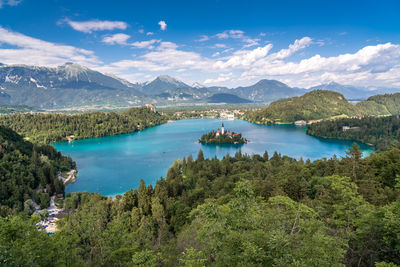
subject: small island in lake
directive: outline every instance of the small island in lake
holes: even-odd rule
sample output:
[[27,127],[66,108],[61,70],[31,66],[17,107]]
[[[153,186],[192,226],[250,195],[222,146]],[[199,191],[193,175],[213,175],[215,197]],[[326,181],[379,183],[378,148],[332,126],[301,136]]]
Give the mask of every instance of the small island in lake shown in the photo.
[[243,136],[239,133],[231,132],[230,131],[225,129],[223,122],[221,128],[221,129],[216,131],[212,131],[208,133],[202,135],[200,139],[199,140],[200,143],[207,144],[243,144],[248,142],[248,140],[242,137]]

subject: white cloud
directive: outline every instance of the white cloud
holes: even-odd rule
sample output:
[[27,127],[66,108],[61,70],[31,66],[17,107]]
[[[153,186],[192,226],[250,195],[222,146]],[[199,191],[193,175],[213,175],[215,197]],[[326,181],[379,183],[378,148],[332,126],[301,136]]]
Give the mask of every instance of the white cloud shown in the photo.
[[226,31],[216,34],[215,36],[220,39],[226,39],[230,38],[239,39],[244,37],[244,32],[241,30],[226,30]]
[[138,32],[142,34],[144,33],[144,29],[139,29]]
[[245,48],[256,46],[260,44],[259,43],[260,39],[245,38],[243,41],[247,43],[247,44],[242,47]]
[[114,44],[127,45],[132,46],[136,48],[142,48],[153,49],[155,44],[160,43],[161,40],[154,39],[146,41],[137,41],[130,43],[126,41],[131,38],[131,36],[126,34],[120,33],[116,34],[110,35],[103,37],[102,42],[112,45]]
[[[367,46],[352,54],[348,53],[330,57],[324,57],[318,54],[311,57],[303,59],[298,62],[283,61],[289,53],[288,51],[280,51],[268,59],[261,60],[252,65],[254,66],[241,74],[241,78],[248,79],[265,76],[279,78],[284,77],[289,80],[292,85],[298,86],[309,87],[324,82],[334,81],[345,84],[361,85],[366,86],[383,86],[390,87],[400,82],[400,45],[387,43],[374,46]],[[300,41],[288,48],[294,52],[294,50],[304,48],[308,41],[300,42]]]
[[15,6],[22,2],[22,0],[0,0],[0,8],[1,8],[6,5],[13,6]]
[[227,48],[227,45],[219,43],[214,44],[216,45],[210,46],[213,48]]
[[297,39],[293,44],[289,45],[289,48],[287,49],[283,49],[277,52],[277,53],[272,54],[266,59],[270,61],[273,60],[280,60],[288,58],[296,52],[305,48],[312,44],[312,39],[309,37],[304,37],[301,39]]
[[135,69],[141,71],[158,72],[173,71],[177,72],[194,73],[193,75],[209,76],[216,72],[222,73],[215,78],[208,78],[204,83],[226,85],[248,84],[264,78],[275,79],[287,82],[292,86],[308,87],[325,82],[334,81],[345,84],[385,86],[395,87],[400,85],[400,45],[390,43],[364,47],[355,53],[343,54],[330,57],[324,57],[320,55],[315,55],[295,61],[292,56],[314,44],[318,44],[308,37],[304,37],[295,41],[286,48],[271,53],[273,48],[272,44],[248,49],[235,50],[231,55],[231,47],[222,58],[222,52],[213,54],[209,59],[196,52],[184,50],[175,43],[167,42],[161,42],[155,50],[144,54],[132,60],[116,62],[110,65],[116,72]]
[[153,49],[154,47],[153,45],[160,42],[160,40],[154,39],[147,41],[137,41],[133,43],[129,44],[137,48],[144,48]]
[[167,25],[165,21],[159,21],[158,24],[160,25],[160,29],[163,31],[165,31],[167,27]]
[[202,83],[207,84],[215,84],[228,81],[229,80],[233,78],[233,74],[231,73],[226,73],[228,74],[222,73],[220,74],[219,74],[217,78],[213,79],[214,78],[207,79]]
[[253,50],[240,50],[235,52],[233,56],[229,56],[227,60],[220,60],[216,62],[213,64],[213,68],[216,69],[224,70],[232,68],[247,68],[257,61],[257,60],[265,57],[272,48],[272,44],[269,44],[263,47],[259,47]]
[[128,25],[126,22],[118,21],[109,21],[105,20],[103,21],[99,20],[79,21],[74,21],[67,19],[64,21],[74,29],[74,30],[86,33],[90,33],[94,31],[114,30],[115,29],[125,30],[126,29]]
[[[0,62],[8,64],[23,64],[47,66],[57,66],[69,61],[75,62],[107,73],[111,73],[132,79],[165,73],[180,73],[194,81],[198,77],[202,77],[206,84],[215,84],[232,86],[245,85],[265,78],[281,80],[292,86],[307,87],[330,81],[334,81],[344,84],[383,87],[400,87],[400,44],[387,43],[362,47],[357,52],[340,54],[333,56],[326,56],[315,54],[308,56],[312,50],[306,50],[313,45],[318,45],[318,42],[306,37],[296,40],[285,48],[274,51],[272,43],[264,46],[256,45],[252,48],[243,48],[236,50],[229,48],[209,56],[205,56],[190,49],[190,47],[156,39],[144,41],[129,42],[129,35],[119,33],[103,37],[103,42],[110,44],[121,44],[138,48],[153,49],[149,51],[138,51],[139,55],[133,55],[129,58],[104,65],[92,51],[72,46],[48,42],[0,27]],[[227,34],[237,36],[242,33],[228,31]],[[135,77],[132,73],[139,73]]]
[[174,50],[178,48],[178,45],[172,42],[162,42],[159,47],[159,50]]
[[3,43],[16,48],[0,49],[0,62],[8,64],[22,64],[48,66],[56,66],[64,63],[70,61],[85,65],[91,67],[102,63],[95,55],[93,51],[83,49],[72,46],[65,45],[48,42],[5,29],[0,26],[0,44]]
[[147,32],[146,35],[149,36],[154,35],[154,33],[152,32]]
[[127,43],[127,41],[130,37],[131,36],[126,34],[120,33],[111,35],[107,36],[104,36],[102,40],[102,42],[106,43],[107,44],[111,44],[109,45],[115,44],[126,45]]
[[211,38],[209,36],[205,35],[201,35],[199,40],[196,41],[200,42],[204,42],[209,40]]
[[259,43],[260,39],[256,38],[251,38],[245,35],[245,32],[241,30],[226,30],[222,32],[215,35],[214,37],[218,38],[219,39],[227,39],[231,38],[233,39],[237,39],[245,43],[247,43],[242,47],[245,48],[246,48],[259,45]]

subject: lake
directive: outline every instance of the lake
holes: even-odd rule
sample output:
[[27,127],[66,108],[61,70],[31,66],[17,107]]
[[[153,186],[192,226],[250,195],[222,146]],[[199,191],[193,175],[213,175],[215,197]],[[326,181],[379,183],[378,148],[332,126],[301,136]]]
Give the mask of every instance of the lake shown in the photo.
[[[161,176],[165,177],[168,169],[176,159],[186,157],[191,153],[195,159],[198,152],[202,148],[205,157],[216,157],[221,158],[227,154],[234,155],[240,148],[242,153],[253,154],[262,154],[267,150],[271,157],[274,151],[293,157],[314,160],[335,155],[340,156],[345,156],[345,152],[352,145],[351,141],[323,139],[310,136],[305,133],[306,128],[293,125],[258,125],[242,120],[200,119],[184,119],[149,128],[139,132],[107,137],[76,140],[71,143],[66,142],[53,144],[57,150],[72,157],[76,161],[78,169],[77,181],[67,186],[66,192],[77,192],[81,191],[96,192],[107,196],[121,194],[130,189],[138,186],[141,178],[148,184],[154,185]],[[240,133],[251,142],[240,146],[236,145],[201,145],[197,141],[203,133],[220,128],[222,121],[226,129]],[[365,154],[369,154],[371,150],[370,146],[360,145]]]

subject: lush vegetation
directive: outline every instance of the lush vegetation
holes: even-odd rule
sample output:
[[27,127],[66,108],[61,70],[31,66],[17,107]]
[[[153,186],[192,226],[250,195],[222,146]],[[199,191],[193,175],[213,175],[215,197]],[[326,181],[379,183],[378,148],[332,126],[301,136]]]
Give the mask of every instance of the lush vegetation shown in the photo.
[[400,93],[394,93],[396,94],[392,94],[376,95],[369,98],[368,97],[368,101],[372,101],[382,105],[386,107],[389,112],[394,115],[396,115],[400,114]]
[[0,114],[4,114],[19,113],[34,111],[36,110],[34,109],[24,105],[0,105]]
[[4,216],[8,214],[13,214],[21,211],[25,211],[29,214],[33,212],[34,208],[32,199],[36,201],[43,209],[49,207],[50,196],[56,193],[64,193],[64,183],[57,178],[57,171],[66,171],[75,168],[75,163],[68,157],[63,156],[51,146],[47,145],[34,145],[30,142],[24,141],[22,137],[13,131],[0,125],[0,216]]
[[0,258],[12,266],[38,265],[43,266],[273,266],[374,266],[388,266],[382,262],[400,264],[400,231],[398,224],[400,217],[400,150],[395,148],[363,158],[356,144],[348,152],[348,157],[317,160],[313,162],[294,159],[274,153],[271,158],[267,153],[263,155],[243,155],[239,152],[233,157],[205,159],[201,150],[195,161],[191,156],[175,162],[168,172],[166,178],[158,180],[155,187],[145,185],[143,180],[139,187],[113,199],[94,194],[80,193],[69,195],[64,202],[64,208],[77,210],[60,222],[60,231],[51,237],[35,230],[35,216],[31,220],[23,215],[15,217],[0,218]]
[[[385,117],[366,117],[361,119],[355,118],[340,119],[320,122],[308,126],[307,133],[318,137],[342,139],[359,141],[365,143],[371,144],[378,150],[386,150],[393,146],[400,147],[400,120],[398,116],[389,116]],[[346,126],[351,128],[346,130]]]
[[200,139],[199,140],[200,143],[207,144],[240,144],[247,143],[247,141],[245,138],[244,139],[240,133],[231,132],[229,135],[226,133],[223,134],[218,132],[212,131],[210,132],[202,135]]
[[117,113],[115,112],[97,112],[78,114],[38,114],[34,115],[28,114],[17,114],[0,117],[0,124],[9,127],[33,142],[45,143],[66,141],[66,136],[73,135],[75,139],[97,137],[127,133],[144,129],[147,127],[156,125],[167,121],[166,117],[162,116],[159,113],[151,111],[149,108],[141,107],[139,108],[132,108],[126,111]]
[[292,123],[298,120],[304,120],[309,121],[314,120],[331,119],[343,117],[375,116],[392,115],[396,115],[400,113],[399,107],[400,105],[400,94],[386,95],[379,95],[371,97],[366,101],[363,101],[353,105],[346,100],[340,93],[324,90],[314,90],[299,97],[295,97],[279,100],[272,103],[267,108],[254,111],[247,112],[244,117],[247,120],[261,124],[280,123]]

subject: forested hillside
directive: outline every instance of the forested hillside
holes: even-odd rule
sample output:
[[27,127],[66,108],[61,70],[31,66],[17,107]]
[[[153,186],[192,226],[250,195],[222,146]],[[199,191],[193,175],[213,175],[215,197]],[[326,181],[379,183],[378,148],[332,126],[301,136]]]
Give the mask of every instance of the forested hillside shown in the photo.
[[384,105],[391,114],[396,115],[400,114],[400,93],[396,93],[394,94],[389,94],[370,96],[372,97],[368,98],[368,101],[373,101],[379,104]]
[[33,198],[43,207],[47,207],[51,196],[55,193],[64,193],[64,183],[57,178],[57,171],[66,171],[75,168],[75,163],[68,157],[63,156],[51,146],[47,145],[34,145],[30,142],[24,141],[22,137],[10,129],[0,126],[0,216],[16,213],[32,207],[24,207],[24,202]]
[[[350,118],[325,121],[309,125],[307,129],[307,133],[315,136],[327,138],[332,138],[358,141],[371,144],[378,150],[386,150],[393,146],[400,147],[400,120],[398,116],[389,116],[385,117],[366,117],[361,119],[355,118]],[[348,129],[345,127],[351,127]]]
[[356,107],[350,103],[340,94],[335,92],[323,90],[314,90],[299,97],[295,97],[279,100],[271,103],[267,108],[251,112],[245,114],[245,118],[253,122],[265,124],[270,123],[288,123],[300,120],[317,120],[322,118],[326,118],[343,115],[344,114],[348,116],[354,116],[358,114]]
[[[77,208],[76,212],[61,221],[59,232],[52,236],[37,232],[33,225],[34,220],[24,217],[0,218],[0,239],[2,243],[0,254],[10,265],[70,266],[247,266],[373,266],[377,263],[388,262],[400,264],[400,232],[398,226],[400,218],[399,180],[400,168],[400,149],[393,149],[362,158],[356,145],[349,150],[346,158],[321,159],[314,162],[293,159],[276,153],[270,158],[268,154],[248,156],[239,152],[233,157],[227,156],[223,159],[204,159],[201,150],[195,161],[191,156],[175,162],[164,179],[159,180],[154,187],[142,183],[137,189],[129,191],[113,200],[96,194],[81,193],[69,195],[64,201],[65,209]],[[19,229],[19,235],[14,235],[15,229]],[[41,249],[37,250],[38,243]]]
[[24,113],[32,111],[36,111],[34,109],[27,106],[21,105],[0,105],[0,114],[5,114],[20,113]]
[[334,119],[342,117],[369,116],[381,116],[396,115],[400,113],[400,93],[394,94],[379,95],[368,98],[368,100],[360,102],[355,105],[348,102],[340,93],[324,90],[314,90],[299,97],[295,97],[279,100],[272,103],[266,108],[254,111],[247,112],[244,117],[245,119],[253,122],[262,124],[279,123],[292,123],[298,120],[306,120],[304,121],[327,119]]
[[6,116],[0,116],[0,124],[10,128],[29,139],[32,142],[46,143],[66,141],[66,136],[73,135],[77,139],[106,136],[133,132],[166,122],[166,118],[148,108],[141,107],[139,108],[132,108],[123,112],[97,112],[69,115],[71,114],[17,114]]

